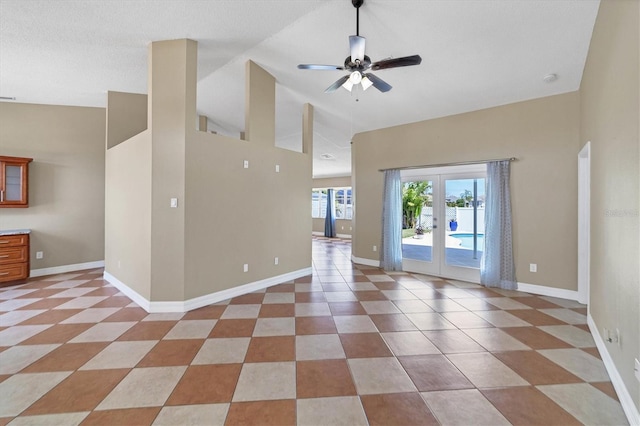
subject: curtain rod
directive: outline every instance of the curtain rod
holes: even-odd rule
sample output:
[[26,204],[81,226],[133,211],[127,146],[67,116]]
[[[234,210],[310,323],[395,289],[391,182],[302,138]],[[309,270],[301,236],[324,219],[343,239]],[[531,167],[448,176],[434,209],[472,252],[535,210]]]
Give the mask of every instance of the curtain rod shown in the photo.
[[430,168],[450,166],[475,165],[473,164],[483,164],[491,162],[504,161],[515,161],[518,159],[515,157],[511,157],[509,158],[495,159],[472,161],[462,162],[458,162],[435,164],[427,165],[411,166],[391,168],[381,169],[377,171],[382,172],[389,170],[408,170],[415,169]]

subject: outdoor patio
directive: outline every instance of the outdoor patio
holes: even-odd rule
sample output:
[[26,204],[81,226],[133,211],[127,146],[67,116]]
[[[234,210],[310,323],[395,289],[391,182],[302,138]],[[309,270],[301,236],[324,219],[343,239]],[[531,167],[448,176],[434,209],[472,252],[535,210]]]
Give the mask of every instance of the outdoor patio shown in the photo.
[[[447,232],[445,244],[445,258],[447,264],[455,266],[479,268],[482,255],[480,244],[474,259],[474,249],[469,249],[461,246],[461,240],[449,235],[453,232]],[[422,238],[407,237],[402,239],[403,258],[424,261],[431,261],[432,257],[433,235],[430,233],[425,233]]]

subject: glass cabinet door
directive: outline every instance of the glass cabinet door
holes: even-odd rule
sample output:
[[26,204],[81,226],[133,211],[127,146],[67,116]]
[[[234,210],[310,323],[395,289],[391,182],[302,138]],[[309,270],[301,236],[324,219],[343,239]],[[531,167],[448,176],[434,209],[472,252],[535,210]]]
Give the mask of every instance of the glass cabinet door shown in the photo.
[[33,160],[29,158],[0,156],[0,207],[28,207],[28,164]]

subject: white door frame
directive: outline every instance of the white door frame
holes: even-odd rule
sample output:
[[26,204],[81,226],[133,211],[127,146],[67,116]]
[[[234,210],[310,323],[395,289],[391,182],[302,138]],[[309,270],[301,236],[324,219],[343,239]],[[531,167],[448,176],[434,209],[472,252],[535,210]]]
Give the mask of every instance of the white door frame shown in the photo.
[[590,264],[590,163],[590,142],[589,140],[578,154],[578,302],[586,304],[589,312]]
[[443,197],[439,202],[439,214],[442,216],[444,223],[441,223],[442,227],[441,232],[442,244],[440,248],[441,252],[441,257],[440,276],[475,283],[480,283],[480,269],[476,268],[448,265],[446,262],[446,239],[448,223],[446,221],[446,205],[445,201],[446,191],[446,183],[448,180],[473,179],[486,179],[486,166],[482,165],[484,170],[473,172],[463,172],[444,174],[440,176],[441,190]]
[[413,272],[476,283],[480,282],[480,269],[452,266],[446,265],[445,259],[446,233],[447,224],[445,218],[445,197],[445,183],[447,179],[471,179],[481,173],[486,180],[486,164],[477,165],[452,166],[407,170],[402,172],[402,181],[421,181],[428,180],[433,182],[433,205],[434,219],[441,218],[440,223],[434,222],[432,250],[432,258],[431,262],[409,259],[403,259],[403,270]]

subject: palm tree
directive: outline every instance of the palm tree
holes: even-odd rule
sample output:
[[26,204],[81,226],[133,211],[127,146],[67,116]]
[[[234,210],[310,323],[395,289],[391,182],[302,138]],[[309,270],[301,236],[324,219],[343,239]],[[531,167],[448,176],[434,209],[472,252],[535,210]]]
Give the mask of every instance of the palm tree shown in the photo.
[[403,229],[413,229],[416,225],[416,219],[420,217],[423,207],[429,199],[427,191],[431,186],[428,181],[421,181],[417,182],[408,182],[403,185]]

